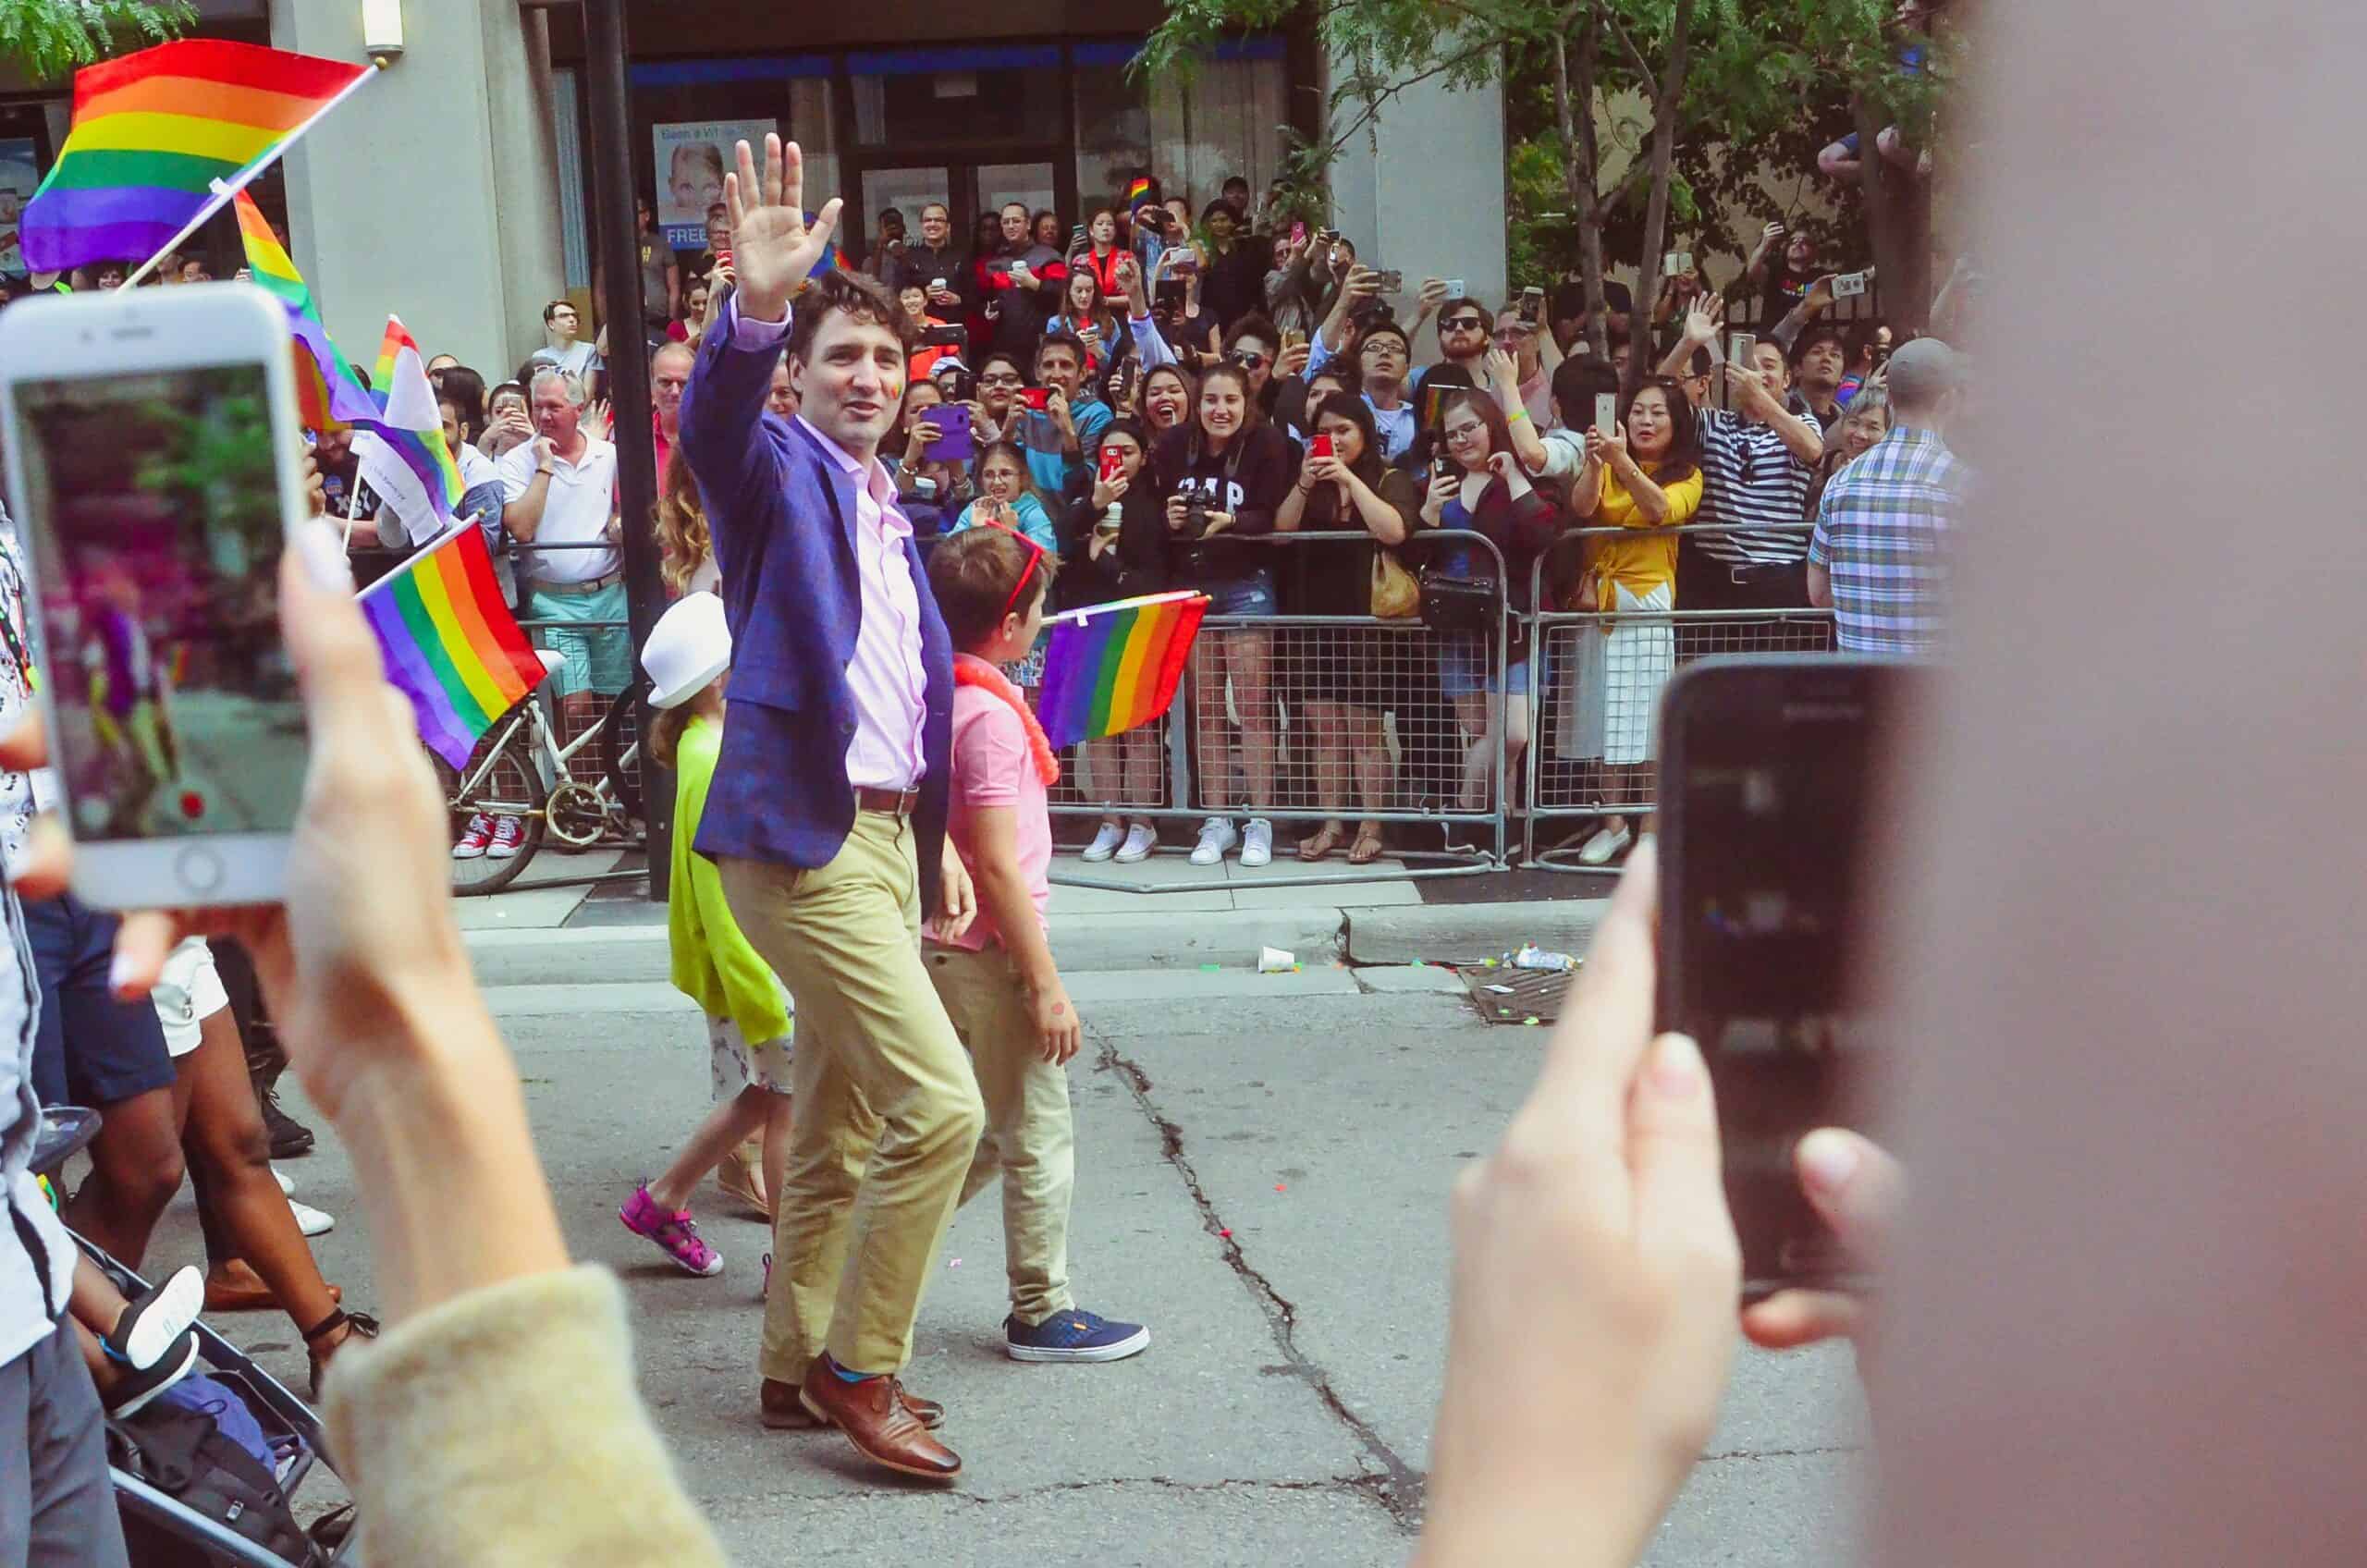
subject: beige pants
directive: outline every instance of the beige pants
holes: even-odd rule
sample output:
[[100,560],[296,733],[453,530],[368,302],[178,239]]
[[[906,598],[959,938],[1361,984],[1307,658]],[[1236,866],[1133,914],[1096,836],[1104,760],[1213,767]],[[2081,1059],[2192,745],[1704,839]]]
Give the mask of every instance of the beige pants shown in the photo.
[[766,1315],[760,1365],[764,1377],[795,1383],[824,1348],[850,1371],[896,1373],[909,1361],[916,1313],[985,1121],[970,1064],[921,963],[915,848],[908,821],[863,811],[839,853],[824,867],[803,870],[732,858],[718,863],[724,896],[748,939],[790,986],[800,1028],[791,1072],[797,1109],[781,1193],[776,1195],[775,1279]]
[[1067,1236],[1074,1174],[1073,1133],[1066,1067],[1042,1060],[1028,1000],[1007,953],[997,947],[977,952],[933,946],[924,949],[929,973],[959,1037],[969,1051],[985,1109],[986,1128],[960,1199],[965,1205],[1001,1175],[1007,1268],[1013,1316],[1030,1327],[1075,1305],[1068,1285]]

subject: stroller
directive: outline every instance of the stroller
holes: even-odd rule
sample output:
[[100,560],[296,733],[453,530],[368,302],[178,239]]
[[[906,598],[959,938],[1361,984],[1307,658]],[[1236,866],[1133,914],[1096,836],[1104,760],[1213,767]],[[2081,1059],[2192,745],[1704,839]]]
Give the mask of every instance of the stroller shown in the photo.
[[[313,1525],[300,1555],[289,1556],[263,1546],[130,1469],[123,1460],[141,1446],[137,1416],[124,1423],[110,1415],[107,1421],[112,1477],[135,1568],[178,1568],[226,1563],[242,1568],[340,1568],[356,1561],[350,1505],[334,1511]],[[318,1418],[306,1403],[201,1320],[193,1326],[202,1374],[234,1391],[256,1418],[275,1462],[272,1467],[279,1493],[292,1511],[299,1489],[318,1464],[334,1474]],[[77,1107],[46,1107],[31,1169],[54,1182],[67,1160],[88,1145],[100,1128],[98,1113]],[[84,1253],[126,1296],[135,1299],[150,1288],[145,1280],[79,1235],[74,1238]]]

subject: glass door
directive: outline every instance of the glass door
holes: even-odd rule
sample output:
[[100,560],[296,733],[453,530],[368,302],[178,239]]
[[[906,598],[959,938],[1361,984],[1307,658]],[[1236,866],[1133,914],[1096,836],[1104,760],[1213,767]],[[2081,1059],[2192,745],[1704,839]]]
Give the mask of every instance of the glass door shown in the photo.
[[963,249],[960,208],[954,201],[956,169],[944,165],[922,165],[866,167],[861,175],[861,200],[857,212],[848,214],[847,227],[852,230],[845,249],[861,258],[860,264],[877,275],[880,270],[877,255],[882,231],[882,218],[891,208],[901,220],[907,240],[920,243],[920,209],[931,202],[945,203],[954,216],[954,244]]

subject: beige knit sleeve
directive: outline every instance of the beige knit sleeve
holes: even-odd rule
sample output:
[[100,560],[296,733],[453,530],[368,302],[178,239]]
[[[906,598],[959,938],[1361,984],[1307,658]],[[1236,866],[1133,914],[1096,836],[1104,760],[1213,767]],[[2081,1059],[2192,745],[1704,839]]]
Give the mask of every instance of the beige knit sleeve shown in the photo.
[[330,1444],[358,1506],[363,1562],[376,1568],[500,1564],[504,1568],[623,1568],[628,1565],[704,1568],[725,1563],[722,1551],[683,1488],[637,1394],[622,1291],[606,1268],[585,1266],[476,1291],[390,1329],[376,1344],[357,1344],[337,1358],[327,1388],[326,1416]]

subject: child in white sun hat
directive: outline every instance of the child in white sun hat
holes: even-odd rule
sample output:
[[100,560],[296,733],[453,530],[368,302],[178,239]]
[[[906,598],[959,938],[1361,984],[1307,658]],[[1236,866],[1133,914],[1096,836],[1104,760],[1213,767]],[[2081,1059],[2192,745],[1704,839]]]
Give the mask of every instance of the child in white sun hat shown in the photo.
[[686,1271],[705,1278],[720,1271],[724,1260],[696,1231],[689,1208],[691,1194],[705,1173],[750,1135],[761,1133],[765,1193],[778,1193],[787,1149],[791,1109],[790,1072],[792,1022],[786,990],[742,933],[727,907],[716,866],[692,850],[719,753],[731,646],[722,601],[712,593],[694,593],[671,606],[654,627],[641,658],[653,685],[650,751],[678,776],[668,921],[672,982],[706,1011],[718,1101],[662,1175],[640,1184],[619,1212],[624,1226],[657,1245]]

